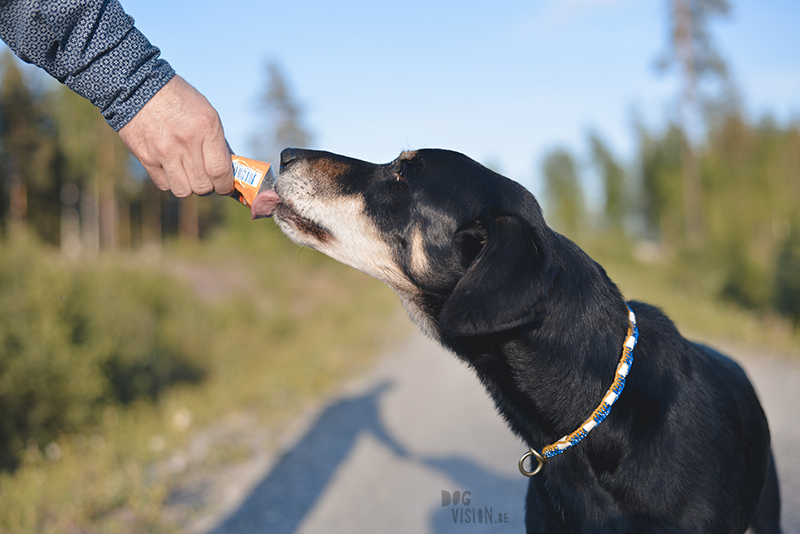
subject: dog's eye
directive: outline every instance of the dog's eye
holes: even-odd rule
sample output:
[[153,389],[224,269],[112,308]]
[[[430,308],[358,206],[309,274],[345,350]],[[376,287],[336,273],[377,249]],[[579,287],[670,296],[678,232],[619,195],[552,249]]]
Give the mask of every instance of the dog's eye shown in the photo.
[[406,180],[406,162],[403,161],[395,168],[394,175],[395,178],[398,182]]
[[394,162],[391,165],[387,170],[387,179],[397,182],[402,182],[406,180],[406,174],[407,167],[406,162],[401,159],[399,159]]

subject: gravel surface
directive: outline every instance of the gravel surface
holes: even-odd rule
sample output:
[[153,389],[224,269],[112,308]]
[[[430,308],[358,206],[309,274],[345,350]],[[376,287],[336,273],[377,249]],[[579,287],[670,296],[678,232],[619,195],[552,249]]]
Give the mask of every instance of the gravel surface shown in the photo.
[[[526,449],[497,415],[489,399],[473,373],[437,345],[416,333],[404,346],[386,355],[369,375],[347,385],[339,395],[304,415],[278,442],[254,451],[250,458],[192,478],[196,485],[193,520],[186,523],[186,532],[198,534],[317,534],[401,533],[428,534],[484,532],[524,533],[524,498],[528,481],[517,472],[517,460]],[[732,347],[719,347],[743,363],[755,385],[770,420],[782,491],[784,533],[800,533],[800,432],[794,411],[800,403],[800,357],[759,356]],[[229,431],[245,433],[251,442],[259,435],[257,428],[229,426]]]

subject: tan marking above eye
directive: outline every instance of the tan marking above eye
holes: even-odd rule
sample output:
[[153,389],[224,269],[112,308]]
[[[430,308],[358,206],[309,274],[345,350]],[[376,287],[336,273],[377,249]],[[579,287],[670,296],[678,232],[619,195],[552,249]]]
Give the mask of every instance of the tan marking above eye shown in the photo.
[[350,170],[350,166],[341,162],[328,159],[323,159],[313,162],[309,165],[310,169],[317,175],[324,178],[328,181],[344,174]]

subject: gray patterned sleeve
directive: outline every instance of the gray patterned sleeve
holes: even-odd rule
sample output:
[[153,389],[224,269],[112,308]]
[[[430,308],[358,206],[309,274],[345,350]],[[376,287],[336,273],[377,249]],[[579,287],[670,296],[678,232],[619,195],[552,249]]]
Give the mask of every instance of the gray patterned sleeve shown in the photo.
[[99,108],[109,125],[118,131],[144,106],[147,101],[171,79],[175,72],[167,62],[159,58],[160,51],[148,41],[144,35],[135,28],[133,18],[126,14],[117,0],[0,0],[0,36],[19,57],[42,68],[55,78]]

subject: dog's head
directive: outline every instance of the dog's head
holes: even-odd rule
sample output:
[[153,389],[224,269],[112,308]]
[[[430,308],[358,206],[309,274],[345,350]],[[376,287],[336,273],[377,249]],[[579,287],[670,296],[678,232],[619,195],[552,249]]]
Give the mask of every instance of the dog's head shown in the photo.
[[325,152],[286,149],[281,156],[281,167],[275,190],[281,202],[267,213],[254,212],[254,216],[273,215],[282,231],[298,244],[308,246],[383,281],[398,293],[413,319],[431,334],[452,337],[472,336],[504,331],[532,321],[545,303],[554,274],[546,256],[544,242],[551,236],[535,199],[527,190],[459,153],[429,149],[403,153],[389,164],[374,164]]

